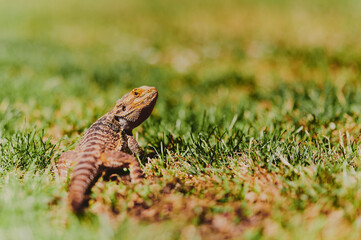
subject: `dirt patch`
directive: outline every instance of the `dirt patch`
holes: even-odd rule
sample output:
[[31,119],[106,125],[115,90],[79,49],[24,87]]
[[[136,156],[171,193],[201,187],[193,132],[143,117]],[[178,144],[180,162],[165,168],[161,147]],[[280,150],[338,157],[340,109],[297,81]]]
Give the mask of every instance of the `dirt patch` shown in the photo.
[[227,168],[232,170],[235,174],[221,175],[216,172],[194,176],[185,174],[176,177],[168,175],[160,177],[148,176],[143,185],[134,186],[121,179],[116,182],[109,182],[99,181],[93,189],[93,200],[91,200],[91,211],[109,214],[115,222],[130,218],[143,223],[153,223],[165,221],[174,221],[178,223],[182,223],[186,226],[193,225],[204,239],[230,239],[242,235],[245,230],[262,225],[265,220],[270,215],[274,201],[280,196],[281,182],[274,173],[270,173],[263,169],[259,168],[248,169],[246,165],[237,165],[233,164]]

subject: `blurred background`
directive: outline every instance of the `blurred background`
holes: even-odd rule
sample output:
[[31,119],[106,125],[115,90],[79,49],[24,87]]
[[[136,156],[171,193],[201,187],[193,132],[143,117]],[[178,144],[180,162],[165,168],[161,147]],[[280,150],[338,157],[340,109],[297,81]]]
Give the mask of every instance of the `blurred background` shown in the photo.
[[[326,86],[342,105],[351,96],[357,99],[357,94],[350,95],[359,85],[361,54],[360,2],[355,0],[338,1],[334,0],[301,1],[271,0],[183,1],[147,0],[61,1],[8,1],[0,0],[0,108],[14,114],[22,114],[21,122],[37,123],[38,127],[51,129],[50,134],[58,137],[82,130],[101,114],[108,110],[119,97],[132,88],[144,85],[157,86],[161,96],[154,116],[175,112],[178,117],[185,108],[196,112],[211,111],[212,107],[229,107],[232,113],[243,109],[240,114],[247,121],[247,109],[256,109],[255,114],[277,106],[291,112],[296,108],[302,112],[312,111],[316,114],[326,112],[327,96],[322,93]],[[357,111],[358,106],[346,111]],[[331,118],[341,116],[341,111]],[[3,120],[2,125],[10,124]]]
[[[153,239],[207,239],[230,239],[244,232],[244,239],[347,239],[360,239],[361,176],[360,172],[361,92],[360,84],[361,62],[361,0],[182,0],[107,0],[97,1],[75,0],[0,0],[0,215],[1,237],[7,239]],[[57,180],[51,170],[61,152],[72,149],[84,130],[98,118],[112,108],[116,100],[132,89],[143,85],[156,86],[159,91],[159,98],[151,117],[135,130],[135,135],[148,157],[142,166],[147,178],[145,186],[131,187],[113,182],[93,188],[90,215],[80,221],[68,212],[66,183]]]

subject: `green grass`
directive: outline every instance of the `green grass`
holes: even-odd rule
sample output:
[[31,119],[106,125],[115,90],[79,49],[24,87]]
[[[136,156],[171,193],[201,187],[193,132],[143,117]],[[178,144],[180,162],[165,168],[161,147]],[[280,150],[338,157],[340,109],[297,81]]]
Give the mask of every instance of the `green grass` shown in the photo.
[[[360,145],[361,115],[361,58],[360,3],[354,0],[336,1],[231,0],[227,1],[122,1],[108,0],[96,2],[67,0],[57,2],[40,0],[33,3],[22,1],[0,1],[0,84],[0,239],[359,239],[361,220],[361,149]],[[118,98],[133,88],[143,85],[155,86],[159,91],[159,99],[151,117],[134,132],[147,157],[141,164],[147,177],[143,185],[131,186],[121,182],[98,182],[91,195],[90,207],[85,216],[77,217],[68,210],[66,198],[67,183],[58,179],[52,170],[62,152],[75,147],[83,132],[99,117],[110,109]]]

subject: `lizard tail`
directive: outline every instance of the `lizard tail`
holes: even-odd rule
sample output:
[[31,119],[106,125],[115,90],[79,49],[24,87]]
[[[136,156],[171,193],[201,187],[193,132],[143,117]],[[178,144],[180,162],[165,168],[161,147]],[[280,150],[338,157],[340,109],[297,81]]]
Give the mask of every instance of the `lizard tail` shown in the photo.
[[99,167],[97,160],[95,156],[89,156],[89,152],[88,154],[83,154],[85,155],[79,159],[82,159],[78,162],[73,171],[69,187],[68,201],[74,213],[79,214],[77,213],[82,213],[88,202],[88,192],[94,184],[98,177]]

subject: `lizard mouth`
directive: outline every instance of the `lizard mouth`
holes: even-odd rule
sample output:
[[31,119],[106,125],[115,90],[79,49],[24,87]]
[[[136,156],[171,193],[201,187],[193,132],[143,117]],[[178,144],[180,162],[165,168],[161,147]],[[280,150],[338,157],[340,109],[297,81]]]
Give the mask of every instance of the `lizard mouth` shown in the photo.
[[150,98],[151,100],[149,105],[150,105],[152,109],[153,109],[153,108],[156,103],[158,97],[158,93],[156,92],[152,94]]

